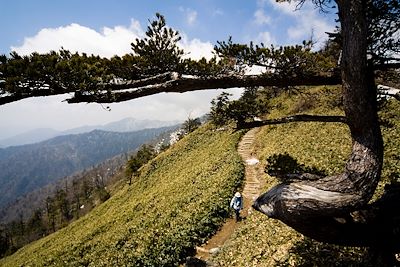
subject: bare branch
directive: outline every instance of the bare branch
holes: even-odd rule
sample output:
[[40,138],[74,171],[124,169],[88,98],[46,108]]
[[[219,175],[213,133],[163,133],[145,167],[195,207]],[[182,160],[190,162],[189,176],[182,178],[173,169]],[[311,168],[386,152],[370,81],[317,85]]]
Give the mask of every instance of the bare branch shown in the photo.
[[396,100],[400,101],[400,93],[395,94],[389,93],[387,93],[384,95],[395,98]]
[[247,128],[252,128],[259,127],[267,125],[274,125],[287,123],[292,122],[332,122],[347,123],[346,117],[344,116],[328,116],[318,115],[298,114],[300,115],[295,115],[276,119],[266,120],[260,121],[246,122],[240,125],[240,128],[246,129]]
[[377,70],[383,70],[396,69],[400,69],[400,63],[386,63],[382,64],[374,64],[374,69]]
[[[0,96],[0,105],[2,105],[20,100],[27,98],[34,97],[44,96],[48,96],[62,94],[62,93],[47,89],[36,89],[38,90],[33,90],[28,93],[22,93],[14,94],[10,95]],[[63,93],[68,93],[67,91]]]
[[177,79],[180,75],[178,73],[174,72],[168,72],[161,74],[157,75],[147,78],[138,80],[126,81],[116,82],[115,85],[117,90],[117,86],[120,85],[122,89],[127,88],[127,86],[134,88],[142,87],[154,84],[158,84]]
[[164,92],[172,92],[181,93],[191,91],[214,89],[223,89],[239,87],[275,86],[280,86],[284,87],[288,86],[305,85],[336,85],[341,83],[340,76],[318,76],[296,77],[283,77],[275,75],[239,75],[235,74],[229,75],[205,76],[206,77],[190,76],[183,76],[179,77],[171,74],[174,78],[161,83],[153,84],[146,86],[134,88],[133,83],[115,84],[110,84],[105,91],[94,94],[82,94],[76,93],[74,97],[67,100],[68,103],[89,102],[105,103],[120,102]]

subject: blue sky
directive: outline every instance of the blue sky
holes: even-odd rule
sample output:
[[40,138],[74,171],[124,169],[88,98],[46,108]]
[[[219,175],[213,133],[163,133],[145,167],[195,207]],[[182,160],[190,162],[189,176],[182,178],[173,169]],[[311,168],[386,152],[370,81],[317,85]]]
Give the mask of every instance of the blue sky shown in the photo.
[[[313,32],[314,39],[318,41],[317,46],[322,44],[326,36],[324,32],[333,30],[336,16],[333,12],[326,14],[321,13],[308,3],[298,11],[294,11],[295,4],[282,3],[278,4],[273,0],[200,0],[184,1],[172,0],[168,1],[100,0],[0,0],[1,13],[0,20],[0,54],[9,54],[13,49],[22,54],[28,54],[34,51],[45,52],[58,49],[62,46],[68,50],[97,54],[108,57],[114,54],[130,53],[130,43],[137,37],[141,37],[146,29],[148,20],[154,17],[155,12],[159,12],[166,17],[168,25],[180,32],[184,37],[181,45],[191,57],[196,58],[203,56],[210,57],[212,48],[218,40],[226,40],[231,35],[236,42],[247,42],[251,40],[268,44],[294,44],[310,37]],[[221,91],[212,91],[174,95],[159,95],[111,106],[113,111],[107,113],[98,104],[88,104],[70,105],[61,102],[62,97],[38,98],[20,101],[0,107],[0,139],[35,128],[47,127],[61,130],[88,124],[102,124],[131,116],[143,118],[169,120],[183,120],[189,116],[197,116],[207,112],[210,100]],[[64,117],[61,123],[57,118]],[[240,90],[234,90],[238,95]]]

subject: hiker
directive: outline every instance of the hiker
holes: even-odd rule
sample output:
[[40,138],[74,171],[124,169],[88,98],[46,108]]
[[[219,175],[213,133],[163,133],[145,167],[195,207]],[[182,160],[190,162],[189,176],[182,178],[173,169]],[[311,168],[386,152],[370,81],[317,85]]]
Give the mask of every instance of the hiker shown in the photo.
[[241,194],[238,192],[236,192],[230,203],[230,207],[234,209],[235,211],[235,215],[236,221],[239,221],[240,217],[240,212],[243,208],[243,200]]

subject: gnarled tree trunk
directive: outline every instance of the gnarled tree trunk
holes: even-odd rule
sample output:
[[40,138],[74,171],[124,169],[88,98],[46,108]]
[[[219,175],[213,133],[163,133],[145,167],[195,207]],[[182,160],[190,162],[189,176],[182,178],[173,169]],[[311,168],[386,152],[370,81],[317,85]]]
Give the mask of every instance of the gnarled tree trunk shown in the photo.
[[355,246],[385,247],[391,253],[399,250],[399,234],[395,231],[399,224],[397,220],[400,216],[398,200],[400,189],[395,193],[388,193],[379,201],[372,205],[368,204],[375,190],[380,177],[383,160],[383,143],[377,116],[376,93],[372,70],[368,65],[367,58],[367,42],[366,1],[360,0],[351,1],[343,0],[337,0],[342,30],[343,45],[341,73],[342,77],[344,104],[346,119],[350,129],[352,140],[352,152],[342,174],[334,176],[324,177],[315,181],[309,181],[305,180],[277,185],[257,199],[254,204],[254,208],[273,218],[279,219],[296,230],[310,237],[320,241],[342,245]]

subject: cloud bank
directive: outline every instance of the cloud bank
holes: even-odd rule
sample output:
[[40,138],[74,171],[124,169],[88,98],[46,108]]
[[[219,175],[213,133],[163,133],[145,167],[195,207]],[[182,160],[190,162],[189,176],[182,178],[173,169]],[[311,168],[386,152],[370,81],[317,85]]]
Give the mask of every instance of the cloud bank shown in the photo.
[[[294,1],[288,2],[280,2],[278,3],[274,0],[268,0],[270,6],[272,6],[274,10],[294,21],[293,25],[286,30],[288,37],[291,42],[299,43],[303,40],[311,37],[318,42],[317,46],[321,46],[323,41],[327,39],[326,32],[331,32],[334,30],[334,26],[332,23],[328,23],[327,19],[320,16],[319,11],[313,4],[309,2],[305,2],[301,7],[298,6],[298,2]],[[261,1],[265,4],[268,1],[266,0]]]
[[179,7],[179,11],[183,13],[185,17],[186,21],[187,24],[191,26],[195,24],[197,20],[197,15],[198,15],[197,11],[190,8]]
[[[253,40],[257,42],[262,42],[267,45],[272,44],[284,45],[297,44],[312,37],[317,43],[316,48],[321,47],[323,43],[327,38],[326,32],[332,32],[334,29],[334,23],[329,21],[332,19],[320,15],[319,11],[311,2],[307,1],[300,7],[298,5],[299,2],[295,1],[286,2],[276,2],[276,0],[257,0],[256,4],[257,6],[256,10],[253,15],[252,23],[261,30],[257,35],[253,36]],[[277,28],[274,24],[275,21],[288,24],[288,25]]]
[[[208,112],[210,107],[210,101],[222,92],[220,89],[179,94],[160,94],[120,103],[108,104],[103,106],[110,106],[111,111],[105,111],[100,104],[69,104],[62,102],[69,95],[33,98],[26,99],[6,105],[0,107],[1,116],[0,125],[7,125],[7,131],[0,132],[0,138],[4,138],[37,128],[51,128],[59,130],[63,130],[85,125],[103,124],[129,117],[142,119],[175,120],[186,120],[189,116],[194,117],[200,116]],[[92,54],[104,57],[111,57],[115,55],[122,55],[132,52],[130,44],[137,38],[144,37],[144,31],[138,21],[132,19],[128,26],[105,27],[98,31],[75,23],[55,28],[46,28],[41,30],[34,36],[25,38],[22,45],[12,47],[13,50],[22,55],[27,55],[33,52],[45,53],[53,50],[57,51],[62,47],[73,52]],[[185,50],[185,57],[196,59],[204,57],[208,59],[212,57],[213,45],[209,42],[204,42],[198,39],[190,39],[182,33],[182,40],[179,45]],[[234,94],[236,98],[241,94],[242,89],[234,89],[229,91]]]
[[13,46],[11,49],[22,55],[29,54],[33,52],[45,53],[53,50],[58,51],[62,47],[73,52],[92,54],[99,55],[103,57],[111,57],[115,55],[123,55],[131,52],[131,42],[138,38],[142,37],[144,33],[138,21],[132,19],[129,26],[116,26],[112,28],[106,27],[99,31],[74,23],[56,28],[45,28],[41,30],[33,37],[26,37],[22,45],[20,46]]
[[[121,56],[132,52],[131,48],[131,44],[135,39],[144,37],[144,31],[137,20],[132,19],[129,26],[104,27],[99,31],[74,23],[56,28],[45,28],[41,30],[34,36],[25,38],[23,44],[19,46],[12,46],[11,49],[22,55],[28,55],[33,52],[46,53],[52,50],[57,51],[62,48],[75,52],[98,55],[109,58],[115,55]],[[179,45],[185,52],[187,58],[199,59],[203,57],[209,59],[212,57],[213,45],[209,42],[204,42],[198,39],[189,39],[183,32],[182,39]],[[188,10],[188,23],[193,23],[198,15],[192,10]]]

